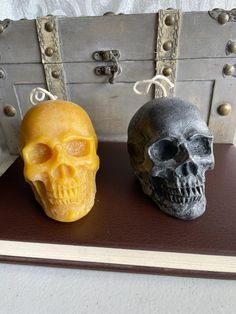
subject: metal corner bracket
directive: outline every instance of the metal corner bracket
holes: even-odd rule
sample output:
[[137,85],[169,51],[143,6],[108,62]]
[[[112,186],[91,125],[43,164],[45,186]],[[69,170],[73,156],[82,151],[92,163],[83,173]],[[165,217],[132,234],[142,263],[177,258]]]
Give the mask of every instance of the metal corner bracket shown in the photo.
[[66,85],[66,78],[61,56],[60,46],[60,42],[58,28],[58,21],[57,17],[53,16],[47,16],[45,17],[38,17],[36,20],[36,26],[38,35],[38,39],[41,53],[41,57],[46,79],[47,87],[50,92],[58,97],[58,98],[67,100],[69,98],[68,91]]
[[216,8],[208,12],[209,16],[213,19],[217,21],[218,21],[219,24],[223,25],[229,22],[236,22],[236,8],[230,10],[226,10],[218,8]]
[[[156,74],[160,74],[164,75],[169,78],[171,82],[175,84],[176,78],[176,71],[178,51],[178,45],[179,35],[181,23],[181,10],[167,9],[169,10],[159,10],[158,15],[157,43],[156,46]],[[160,90],[157,86],[155,89],[155,98],[161,97],[162,95]],[[174,88],[170,89],[166,84],[166,88],[168,92],[168,96],[174,96]],[[163,80],[163,86],[165,83]]]

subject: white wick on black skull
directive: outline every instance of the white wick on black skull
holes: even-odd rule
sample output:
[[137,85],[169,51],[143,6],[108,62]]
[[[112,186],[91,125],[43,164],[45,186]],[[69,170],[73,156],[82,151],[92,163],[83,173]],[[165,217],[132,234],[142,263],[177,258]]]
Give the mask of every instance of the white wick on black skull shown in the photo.
[[136,175],[140,181],[144,192],[150,196],[162,211],[170,215],[181,219],[188,220],[196,218],[200,216],[204,213],[206,205],[205,190],[205,174],[206,170],[213,169],[214,165],[213,146],[213,138],[205,122],[201,117],[199,109],[194,105],[181,99],[173,97],[163,97],[151,101],[142,106],[136,113],[131,120],[128,129],[128,149],[132,166]]

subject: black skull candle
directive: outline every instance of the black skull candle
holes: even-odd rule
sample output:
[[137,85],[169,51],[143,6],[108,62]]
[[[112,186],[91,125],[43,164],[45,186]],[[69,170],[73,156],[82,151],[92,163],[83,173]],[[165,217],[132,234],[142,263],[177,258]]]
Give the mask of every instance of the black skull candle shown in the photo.
[[131,164],[142,186],[144,192],[150,196],[162,211],[170,215],[181,219],[188,220],[196,218],[200,216],[204,213],[206,205],[205,190],[205,171],[214,168],[213,143],[213,138],[206,124],[201,117],[200,112],[197,107],[190,103],[181,99],[172,97],[164,97],[153,100],[147,103],[138,110],[131,120],[128,129],[128,150],[130,157]]

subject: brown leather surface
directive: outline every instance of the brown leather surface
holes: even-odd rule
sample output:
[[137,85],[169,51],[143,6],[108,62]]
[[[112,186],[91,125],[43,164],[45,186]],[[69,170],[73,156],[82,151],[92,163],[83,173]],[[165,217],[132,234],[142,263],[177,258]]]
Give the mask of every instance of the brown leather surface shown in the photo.
[[81,220],[71,223],[60,223],[47,217],[40,206],[35,200],[29,185],[25,182],[22,174],[23,170],[23,163],[19,158],[0,179],[0,239],[22,241],[54,243],[124,248],[210,254],[225,255],[236,255],[236,151],[233,145],[215,144],[215,153],[216,165],[214,170],[207,173],[206,189],[207,203],[207,210],[203,216],[193,221],[182,221],[168,216],[160,211],[152,201],[142,193],[139,183],[136,179],[130,166],[126,149],[126,144],[118,143],[100,143],[99,150],[101,165],[97,178],[97,191],[95,205],[91,212]]

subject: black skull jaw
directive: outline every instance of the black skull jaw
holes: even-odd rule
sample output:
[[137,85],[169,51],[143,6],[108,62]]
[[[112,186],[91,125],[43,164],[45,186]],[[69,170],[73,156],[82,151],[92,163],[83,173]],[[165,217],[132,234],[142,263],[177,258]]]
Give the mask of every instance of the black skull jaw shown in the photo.
[[194,189],[195,193],[188,195],[187,188],[184,195],[177,195],[169,194],[167,189],[164,187],[164,194],[161,187],[164,180],[160,180],[160,178],[154,177],[156,178],[150,177],[147,173],[144,175],[136,174],[141,184],[143,192],[149,196],[153,200],[160,210],[169,215],[176,218],[184,220],[192,220],[197,218],[201,216],[205,212],[206,204],[206,200],[204,192],[204,183],[200,186]]
[[204,174],[200,178],[192,177],[186,178],[183,180],[176,182],[170,178],[166,180],[166,179],[159,177],[150,177],[150,181],[153,188],[152,193],[150,196],[162,211],[171,216],[184,220],[191,220],[199,217],[205,212],[206,204],[204,178]]
[[151,197],[161,211],[173,217],[184,220],[192,220],[197,218],[201,216],[205,212],[206,204],[206,200],[205,196],[202,196],[197,199],[188,199],[185,204],[181,203],[170,202],[170,201],[163,198],[161,198],[156,194],[154,193]]

